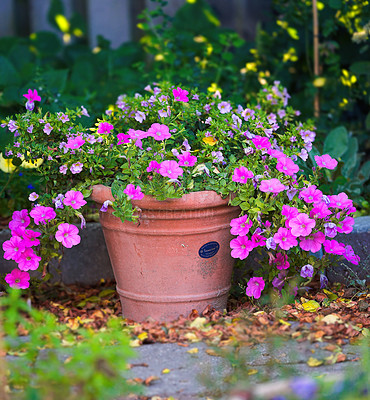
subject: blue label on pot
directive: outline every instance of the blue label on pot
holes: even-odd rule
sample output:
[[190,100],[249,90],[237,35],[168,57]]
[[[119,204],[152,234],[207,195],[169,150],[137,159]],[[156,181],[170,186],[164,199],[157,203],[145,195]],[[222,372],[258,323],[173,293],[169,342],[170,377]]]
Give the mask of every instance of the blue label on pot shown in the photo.
[[217,253],[219,250],[220,246],[218,242],[214,241],[204,244],[199,250],[199,256],[203,258],[210,258],[217,254]]

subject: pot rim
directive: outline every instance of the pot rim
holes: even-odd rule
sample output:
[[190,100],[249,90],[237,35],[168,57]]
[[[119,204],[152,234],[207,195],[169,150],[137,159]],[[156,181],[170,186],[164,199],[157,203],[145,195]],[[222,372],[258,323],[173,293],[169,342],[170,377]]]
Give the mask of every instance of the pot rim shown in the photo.
[[[156,199],[152,196],[144,194],[143,200],[132,200],[133,206],[142,209],[161,210],[165,209],[170,210],[199,209],[213,207],[228,206],[229,198],[223,199],[219,194],[214,191],[199,191],[185,194],[180,198],[166,199],[162,201]],[[110,187],[100,184],[92,186],[92,193],[90,197],[92,200],[99,204],[103,204],[107,200],[114,201]]]

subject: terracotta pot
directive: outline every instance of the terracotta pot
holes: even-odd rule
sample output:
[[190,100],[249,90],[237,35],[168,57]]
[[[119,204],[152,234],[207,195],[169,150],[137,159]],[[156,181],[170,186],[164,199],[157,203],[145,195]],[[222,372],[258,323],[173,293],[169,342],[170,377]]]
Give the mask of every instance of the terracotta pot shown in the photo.
[[[174,320],[181,315],[187,316],[194,308],[200,313],[209,305],[218,310],[225,309],[231,282],[231,278],[234,261],[230,254],[230,221],[239,215],[239,208],[228,206],[228,200],[211,191],[189,193],[178,199],[168,199],[161,202],[148,195],[141,200],[133,201],[133,205],[142,209],[139,223],[127,222],[122,223],[120,219],[112,215],[113,208],[109,207],[106,213],[100,213],[100,218],[122,306],[123,317],[137,321],[141,321],[149,317],[162,321]],[[100,205],[107,200],[113,200],[110,188],[100,185],[95,185],[91,198]]]

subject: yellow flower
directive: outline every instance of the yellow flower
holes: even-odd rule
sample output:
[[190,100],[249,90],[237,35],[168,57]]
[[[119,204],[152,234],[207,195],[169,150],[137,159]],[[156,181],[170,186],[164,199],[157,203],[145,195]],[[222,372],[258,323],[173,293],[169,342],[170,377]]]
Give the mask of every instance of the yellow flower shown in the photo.
[[207,137],[205,137],[202,139],[204,143],[208,144],[212,146],[216,144],[217,142],[217,140],[211,136]]
[[17,167],[13,164],[12,159],[5,159],[2,154],[1,152],[0,155],[0,170],[1,170],[6,173],[12,173]]
[[28,169],[35,169],[39,167],[43,162],[43,159],[41,158],[38,159],[29,161],[23,161],[21,165],[21,167]]

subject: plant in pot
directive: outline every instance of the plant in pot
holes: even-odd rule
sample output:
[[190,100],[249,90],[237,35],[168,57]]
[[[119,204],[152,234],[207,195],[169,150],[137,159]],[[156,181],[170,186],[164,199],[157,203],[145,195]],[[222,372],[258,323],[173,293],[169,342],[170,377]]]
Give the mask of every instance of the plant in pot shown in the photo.
[[[59,256],[61,249],[72,247],[80,242],[79,230],[74,221],[79,218],[84,227],[83,209],[89,196],[100,205],[100,216],[125,317],[136,320],[152,317],[169,321],[196,308],[201,312],[208,304],[222,310],[226,305],[234,259],[245,259],[255,247],[261,251],[260,267],[246,284],[246,294],[257,299],[269,284],[279,295],[283,291],[295,293],[298,285],[308,283],[316,273],[321,273],[322,286],[327,282],[323,272],[335,256],[344,257],[358,264],[358,258],[350,247],[338,243],[334,238],[337,232],[349,233],[352,229],[354,206],[344,193],[327,197],[317,187],[321,168],[333,169],[338,162],[327,155],[315,157],[316,165],[309,176],[304,176],[303,167],[316,135],[311,122],[303,123],[296,120],[300,113],[288,105],[289,94],[276,81],[273,86],[264,86],[252,105],[235,105],[222,98],[219,92],[210,95],[164,83],[147,86],[142,94],[122,95],[90,129],[80,123],[87,112],[85,108],[43,114],[41,108],[34,111],[36,96],[34,91],[29,90],[26,113],[8,119],[3,125],[14,135],[14,141],[5,154],[15,162],[23,158],[30,162],[41,157],[44,161],[37,169],[42,176],[43,193],[31,193],[32,209],[15,212],[9,225],[13,237],[3,245],[5,258],[16,260],[18,267],[4,278],[12,286],[26,288],[30,284],[28,271],[43,267],[45,272],[50,258]],[[324,257],[318,258],[312,254],[324,249]]]

